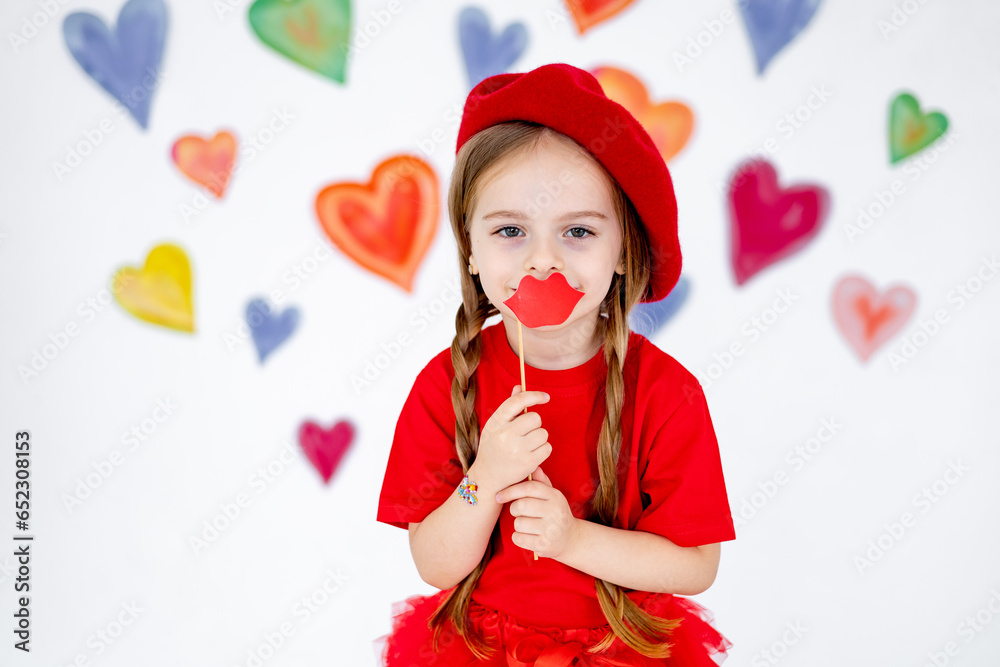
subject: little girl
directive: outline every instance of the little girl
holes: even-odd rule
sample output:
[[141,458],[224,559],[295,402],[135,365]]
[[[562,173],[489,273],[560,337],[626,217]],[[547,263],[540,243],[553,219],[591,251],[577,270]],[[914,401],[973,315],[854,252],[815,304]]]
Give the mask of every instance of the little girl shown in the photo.
[[[593,75],[566,64],[549,64],[528,72],[489,77],[473,88],[465,104],[449,196],[449,213],[459,252],[463,296],[451,349],[439,353],[419,374],[399,417],[380,496],[377,520],[409,530],[411,552],[422,579],[441,591],[396,604],[392,632],[383,639],[382,664],[391,667],[634,665],[715,666],[732,644],[711,626],[709,612],[684,596],[705,592],[717,574],[721,542],[735,539],[717,441],[702,388],[690,371],[628,327],[628,312],[637,302],[662,300],[676,283],[681,269],[675,196],[667,167],[648,134],[624,108],[607,98]],[[558,272],[583,296],[563,324],[522,329],[527,391],[519,391],[518,322],[505,303],[527,274],[543,280]],[[501,321],[484,328],[485,320],[498,313]]]

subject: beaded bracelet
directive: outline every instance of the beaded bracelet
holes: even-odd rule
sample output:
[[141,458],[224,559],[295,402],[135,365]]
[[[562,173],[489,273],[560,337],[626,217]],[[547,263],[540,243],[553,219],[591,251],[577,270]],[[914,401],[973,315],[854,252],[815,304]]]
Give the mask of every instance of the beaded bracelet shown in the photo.
[[470,505],[474,505],[478,502],[475,493],[478,489],[478,487],[476,483],[470,481],[468,475],[463,477],[463,478],[458,488],[458,495]]

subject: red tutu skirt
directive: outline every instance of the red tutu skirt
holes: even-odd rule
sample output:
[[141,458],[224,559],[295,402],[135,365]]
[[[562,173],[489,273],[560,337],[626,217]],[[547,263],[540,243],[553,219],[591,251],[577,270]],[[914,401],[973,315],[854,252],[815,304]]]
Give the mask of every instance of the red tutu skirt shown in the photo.
[[445,590],[430,596],[415,595],[393,605],[393,630],[374,642],[382,667],[466,667],[486,665],[497,667],[615,667],[630,666],[715,667],[723,662],[732,644],[711,625],[712,615],[708,610],[690,599],[666,594],[650,594],[638,606],[651,614],[668,619],[683,619],[670,635],[671,653],[668,658],[659,659],[643,656],[617,638],[604,653],[588,653],[586,649],[600,642],[610,629],[608,625],[591,628],[568,629],[555,627],[523,626],[506,614],[470,601],[469,616],[471,623],[491,646],[497,647],[489,661],[481,661],[471,652],[451,622],[440,632],[437,653],[432,648],[432,632],[427,626],[427,620],[449,591]]

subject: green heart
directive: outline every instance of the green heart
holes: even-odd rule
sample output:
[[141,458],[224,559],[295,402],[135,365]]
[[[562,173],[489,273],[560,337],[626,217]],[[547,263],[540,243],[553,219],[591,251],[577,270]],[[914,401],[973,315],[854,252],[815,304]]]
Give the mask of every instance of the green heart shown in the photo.
[[345,79],[346,62],[350,33],[351,11],[350,0],[257,0],[249,9],[249,21],[254,31],[264,43],[290,59],[333,80],[343,83]]
[[948,120],[943,114],[936,112],[923,114],[916,99],[908,93],[902,93],[893,100],[890,111],[890,131],[889,131],[891,163],[895,163],[924,149],[944,134],[948,126]]

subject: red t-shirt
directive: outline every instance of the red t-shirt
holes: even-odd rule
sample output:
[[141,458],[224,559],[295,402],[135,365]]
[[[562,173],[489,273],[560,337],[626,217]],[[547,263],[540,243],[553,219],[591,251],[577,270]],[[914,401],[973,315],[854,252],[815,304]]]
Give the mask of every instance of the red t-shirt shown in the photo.
[[[622,417],[622,446],[619,461],[619,510],[615,527],[656,533],[684,547],[734,540],[735,536],[716,437],[702,388],[695,377],[680,363],[634,331],[630,336],[624,372],[626,392]],[[454,375],[449,348],[438,354],[419,374],[399,416],[380,495],[377,520],[406,529],[409,522],[421,522],[455,491],[463,476],[454,443],[455,418],[449,392]],[[585,518],[599,479],[596,450],[605,410],[604,386],[608,370],[601,350],[585,364],[566,370],[542,370],[526,365],[526,388],[548,392],[550,402],[535,406],[554,450],[541,466],[552,482],[566,497],[575,516]],[[532,552],[511,543],[514,519],[507,506],[500,512],[500,538],[472,596],[475,601],[513,616],[520,624],[583,628],[607,623],[597,601],[594,577],[549,558],[534,560]],[[482,329],[482,358],[475,374],[478,384],[476,407],[480,428],[520,382],[519,359],[507,340],[502,322]],[[628,594],[638,603],[648,594],[637,590]]]

